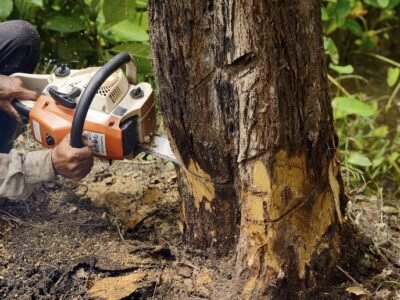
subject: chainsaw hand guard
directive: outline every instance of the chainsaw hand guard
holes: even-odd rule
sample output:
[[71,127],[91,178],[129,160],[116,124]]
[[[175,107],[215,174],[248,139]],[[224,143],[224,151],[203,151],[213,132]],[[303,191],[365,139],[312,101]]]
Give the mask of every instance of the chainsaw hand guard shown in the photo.
[[66,94],[58,91],[54,88],[52,87],[48,89],[48,91],[51,97],[58,103],[69,109],[73,109],[76,107],[76,103],[74,99],[80,95],[81,94],[81,90],[77,87],[73,87],[72,91]]

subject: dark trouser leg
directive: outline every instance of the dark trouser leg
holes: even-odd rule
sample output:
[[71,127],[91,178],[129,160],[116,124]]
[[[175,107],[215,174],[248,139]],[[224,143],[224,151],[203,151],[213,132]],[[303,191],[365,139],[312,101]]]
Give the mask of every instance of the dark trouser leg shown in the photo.
[[12,118],[7,114],[2,111],[0,111],[0,153],[9,153],[12,148],[13,145],[13,141],[17,135],[18,123],[16,120]]
[[[40,39],[38,34],[31,24],[25,21],[15,20],[0,23],[0,74],[5,75],[9,75],[17,72],[32,73],[34,70],[39,60],[40,50]],[[11,150],[13,139],[15,138],[18,125],[16,121],[5,113],[0,111],[0,153],[7,153]]]

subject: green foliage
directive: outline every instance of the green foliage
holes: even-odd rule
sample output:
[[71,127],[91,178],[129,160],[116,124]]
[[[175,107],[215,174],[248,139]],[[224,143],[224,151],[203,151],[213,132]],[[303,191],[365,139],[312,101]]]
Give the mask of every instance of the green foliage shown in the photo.
[[374,115],[377,110],[372,106],[363,102],[356,98],[352,96],[347,96],[345,97],[335,97],[332,103],[334,111],[334,115],[336,119],[344,118],[349,115],[354,115],[366,117],[370,117]]
[[110,27],[102,33],[108,40],[118,42],[144,42],[148,41],[148,35],[145,29],[144,29],[138,24],[131,20],[127,19],[116,24]]
[[[332,0],[323,2],[322,13],[322,17],[325,34],[327,38],[334,36],[338,40],[344,40],[348,41],[339,47],[332,45],[333,39],[331,38],[329,44],[325,43],[325,48],[330,57],[337,56],[340,52],[341,59],[345,59],[348,54],[349,48],[365,50],[369,51],[374,50],[382,39],[389,39],[396,28],[398,28],[399,22],[398,12],[400,5],[400,0]],[[339,62],[332,60],[336,64]]]
[[[382,97],[370,97],[363,93],[349,94],[342,85],[337,91],[332,103],[339,137],[343,166],[343,173],[345,181],[349,187],[358,188],[365,184],[367,190],[370,194],[383,188],[385,192],[395,194],[400,193],[398,186],[400,179],[400,156],[399,152],[400,140],[400,127],[397,123],[395,110],[387,108],[386,99],[389,103],[391,98],[386,95]],[[398,68],[389,68],[387,82],[389,87],[397,83],[399,75]],[[347,78],[355,81],[360,80],[358,76],[344,78],[340,76],[333,79],[336,83]]]
[[151,63],[149,55],[150,49],[148,45],[148,30],[146,9],[147,1],[125,0],[1,0],[5,2],[0,5],[0,19],[26,19],[36,26],[42,38],[42,53],[43,61],[39,72],[48,72],[53,65],[62,62],[68,62],[72,67],[77,68],[85,67],[89,65],[99,65],[103,63],[114,53],[122,49],[136,56],[135,52],[140,45],[142,53],[144,48],[148,53],[140,55],[139,73],[143,76],[151,76]]
[[[396,98],[400,91],[400,64],[379,52],[388,42],[397,37],[395,32],[400,26],[400,0],[324,0],[321,10],[324,33],[324,46],[327,56],[333,95],[333,105],[342,156],[344,180],[349,187],[358,188],[365,183],[367,190],[372,193],[378,190],[400,195],[398,184],[400,180],[400,141],[396,115]],[[49,72],[55,63],[66,62],[75,68],[102,64],[117,52],[127,51],[134,55],[138,68],[140,80],[152,81],[152,73],[146,8],[147,0],[1,0],[0,9],[0,20],[11,19],[26,19],[37,27],[42,39],[43,62],[38,72]],[[352,63],[352,57],[361,54],[380,62],[380,67],[384,70],[382,94],[369,93],[370,81],[360,75],[359,71]]]
[[112,1],[103,1],[102,10],[104,17],[104,23],[108,25],[112,25],[117,23],[123,20],[131,20],[135,17],[136,11],[136,0],[114,0]]
[[400,0],[365,0],[365,3],[374,7],[385,9],[392,9],[396,7],[396,6],[400,4]]
[[3,1],[1,5],[0,6],[0,20],[3,20],[8,17],[11,13],[13,8],[13,4],[12,0],[1,0]]
[[[397,106],[394,105],[396,96],[400,89],[399,77],[400,73],[400,64],[376,52],[383,50],[387,51],[386,44],[393,39],[397,37],[400,26],[400,0],[329,0],[324,2],[321,10],[324,30],[324,47],[329,62],[330,79],[333,84],[333,91],[337,91],[332,103],[334,111],[342,156],[344,180],[349,187],[358,188],[364,184],[368,192],[372,193],[383,189],[386,193],[399,194],[398,183],[400,179],[400,156],[398,148],[400,143],[399,132],[400,128],[397,124]],[[358,70],[348,63],[357,55],[362,55],[366,58],[372,57],[386,73],[386,81],[373,79],[375,86],[379,81],[381,95],[370,88],[370,81],[357,74]],[[367,74],[372,74],[367,71],[368,65],[363,63],[361,71]]]
[[84,31],[86,27],[83,21],[74,17],[65,16],[59,15],[55,15],[51,17],[43,24],[42,28],[58,32],[65,33],[72,33]]
[[396,83],[398,80],[400,73],[400,68],[395,68],[389,67],[388,70],[387,79],[387,83],[389,87],[393,87]]
[[332,64],[331,65],[330,63],[329,68],[333,70],[339,74],[352,74],[354,71],[354,69],[352,65],[341,66]]

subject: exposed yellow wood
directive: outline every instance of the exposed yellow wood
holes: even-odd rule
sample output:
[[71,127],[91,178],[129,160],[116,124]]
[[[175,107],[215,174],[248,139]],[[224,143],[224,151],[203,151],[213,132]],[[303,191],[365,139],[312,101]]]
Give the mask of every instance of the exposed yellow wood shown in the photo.
[[253,174],[252,181],[256,192],[271,193],[271,184],[269,176],[268,171],[264,163],[260,161],[256,161],[253,166]]
[[215,188],[213,183],[212,183],[210,175],[205,172],[205,171],[201,169],[197,162],[190,160],[187,170],[185,170],[186,174],[186,177],[188,181],[188,187],[193,196],[196,208],[199,209],[201,201],[207,201],[205,204],[205,209],[209,211],[213,211],[212,210],[211,202],[215,199]]
[[245,284],[243,288],[243,291],[241,297],[242,299],[246,300],[251,298],[251,293],[252,295],[253,290],[255,290],[258,280],[256,277],[251,277]]
[[[338,173],[340,169],[340,165],[339,164],[336,160],[336,158],[335,158],[330,162],[328,173],[329,171],[329,178],[330,186],[332,190],[334,197],[334,201],[338,218],[339,222],[342,223],[343,219],[340,207],[340,186],[338,181],[337,178]],[[339,157],[339,153],[336,153],[337,157]]]
[[251,194],[247,197],[249,198],[249,202],[248,209],[246,213],[248,213],[248,219],[257,222],[263,222],[264,220],[264,213],[263,204],[265,200],[265,197],[258,196],[256,195]]
[[[305,267],[309,262],[318,244],[330,225],[334,222],[335,208],[332,204],[333,202],[333,197],[332,192],[328,191],[317,196],[313,203],[308,203],[302,206],[293,213],[289,214],[287,219],[276,224],[275,228],[270,228],[276,232],[279,232],[285,229],[282,227],[288,228],[286,232],[291,236],[290,241],[292,242],[297,241],[299,278],[304,278],[305,274]],[[275,253],[275,255],[279,255],[279,253]]]
[[180,233],[183,233],[184,229],[183,222],[181,221],[177,221],[178,228]]
[[[281,266],[286,265],[289,258],[297,263],[298,278],[305,278],[306,269],[322,238],[326,233],[330,225],[334,223],[336,211],[335,198],[339,196],[339,185],[336,179],[337,189],[327,187],[325,191],[321,191],[317,194],[307,174],[307,168],[305,154],[299,154],[291,156],[281,150],[275,157],[272,170],[268,170],[263,161],[252,162],[247,168],[247,173],[252,186],[242,191],[242,235],[241,240],[246,243],[238,246],[246,250],[246,265],[254,270],[254,277],[249,277],[249,281],[245,284],[243,295],[245,300],[247,294],[254,289],[257,290],[258,285],[265,283],[264,278],[256,278],[260,270],[265,268],[276,275],[282,273]],[[288,253],[289,249],[294,249],[295,253]]]
[[300,154],[289,156],[285,151],[279,151],[276,155],[274,160],[275,162],[272,174],[274,182],[272,189],[272,201],[269,201],[268,206],[269,220],[277,220],[288,211],[297,205],[301,204],[311,191],[312,187],[307,177],[307,171],[305,155]]

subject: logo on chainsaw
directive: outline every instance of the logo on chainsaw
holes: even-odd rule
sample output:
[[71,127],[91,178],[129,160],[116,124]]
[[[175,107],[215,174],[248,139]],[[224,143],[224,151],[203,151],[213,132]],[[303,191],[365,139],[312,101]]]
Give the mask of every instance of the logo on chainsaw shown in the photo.
[[107,155],[106,149],[106,145],[105,136],[104,134],[94,132],[86,131],[85,134],[88,140],[89,141],[93,143],[93,147],[92,150],[95,154],[105,156]]

